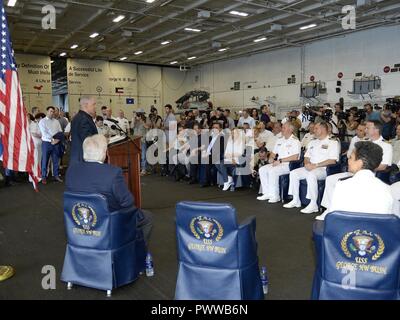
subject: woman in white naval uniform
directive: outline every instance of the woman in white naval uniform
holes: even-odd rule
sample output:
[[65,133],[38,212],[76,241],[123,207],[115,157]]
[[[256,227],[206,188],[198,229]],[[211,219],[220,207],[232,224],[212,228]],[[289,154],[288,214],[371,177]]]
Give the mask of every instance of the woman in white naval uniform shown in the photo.
[[282,127],[282,131],[283,137],[277,140],[274,148],[269,157],[269,164],[264,166],[259,169],[259,173],[261,184],[261,193],[264,194],[256,199],[261,200],[269,200],[269,203],[275,203],[280,201],[279,192],[279,176],[290,173],[289,166],[289,161],[299,160],[301,149],[301,144],[297,137],[293,136],[294,127],[291,122],[286,122]]
[[[382,161],[376,171],[381,171],[385,169],[392,164],[392,158],[393,150],[392,146],[383,139],[381,135],[382,125],[378,122],[367,122],[366,129],[366,137],[371,141],[375,143],[380,146],[383,150],[383,154]],[[350,172],[343,172],[345,173],[340,173],[327,177],[325,185],[325,189],[321,204],[324,207],[329,210],[332,197],[336,184],[339,180],[348,177],[350,177],[354,174]],[[354,148],[354,144],[349,146],[349,152],[352,152]],[[349,159],[351,154],[348,153],[348,157]],[[357,136],[352,139],[352,143],[355,138],[356,139]]]

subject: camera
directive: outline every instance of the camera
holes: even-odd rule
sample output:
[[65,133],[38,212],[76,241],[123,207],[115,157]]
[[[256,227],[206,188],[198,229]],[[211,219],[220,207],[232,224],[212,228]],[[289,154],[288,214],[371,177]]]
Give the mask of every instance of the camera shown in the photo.
[[400,96],[398,96],[391,98],[387,98],[386,101],[386,105],[388,106],[392,113],[397,113],[400,109]]
[[326,110],[324,110],[321,117],[325,122],[330,122],[332,120],[333,112],[332,110],[328,109]]

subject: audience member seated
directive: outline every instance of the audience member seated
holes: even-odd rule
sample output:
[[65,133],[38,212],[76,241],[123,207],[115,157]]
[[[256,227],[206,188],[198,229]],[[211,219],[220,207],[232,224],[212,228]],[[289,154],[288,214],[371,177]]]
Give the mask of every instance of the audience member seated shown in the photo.
[[330,138],[328,134],[328,124],[325,122],[321,122],[315,125],[315,134],[316,138],[310,142],[306,154],[305,152],[304,167],[296,169],[290,172],[289,195],[293,195],[293,200],[283,206],[286,208],[300,208],[301,206],[299,187],[300,185],[300,180],[305,179],[307,180],[307,193],[306,198],[311,200],[310,201],[309,205],[300,212],[307,214],[317,212],[318,212],[317,197],[318,199],[318,185],[317,181],[325,179],[327,175],[326,168],[328,165],[335,164],[339,159],[340,148],[339,143],[336,139]]
[[283,137],[277,140],[274,150],[269,154],[269,164],[260,168],[259,173],[261,184],[261,191],[262,195],[256,199],[261,200],[269,200],[269,203],[276,203],[280,201],[279,190],[279,176],[290,173],[289,166],[289,162],[300,159],[301,145],[299,140],[293,133],[295,128],[292,122],[286,122],[282,127],[282,131]]
[[391,214],[393,207],[393,200],[389,186],[376,177],[374,172],[382,162],[383,154],[382,148],[377,144],[370,141],[360,141],[355,144],[355,147],[348,161],[349,169],[353,176],[338,181],[333,192],[332,198],[329,209],[316,218],[323,221],[325,217],[329,212],[340,211],[364,213],[387,214]]
[[252,184],[254,186],[260,186],[260,180],[259,175],[258,173],[260,168],[268,164],[268,153],[265,147],[261,147],[258,152],[259,153],[255,154],[254,166],[252,174],[253,181]]
[[[392,163],[392,149],[391,145],[382,138],[381,133],[382,126],[380,122],[372,121],[368,121],[366,124],[366,136],[368,139],[382,148],[383,152],[382,162],[380,164],[375,170],[375,172],[379,171],[383,171],[387,169]],[[325,189],[321,204],[324,207],[330,211],[332,211],[330,208],[331,200],[335,187],[336,183],[341,179],[352,176],[354,174],[351,172],[346,172],[344,173],[340,173],[329,176],[326,180]],[[358,137],[363,134],[361,134],[358,132],[356,137],[354,137],[352,141],[360,140],[363,139]],[[349,148],[354,149],[351,144]],[[363,126],[361,125],[360,132]]]
[[282,138],[282,127],[281,123],[277,122],[276,122],[272,124],[272,131],[273,135],[268,137],[268,139],[265,146],[270,153],[273,149],[274,149],[276,141],[280,138]]
[[247,122],[252,130],[254,128],[256,124],[254,119],[250,116],[247,110],[243,110],[242,112],[242,116],[239,119],[237,126],[239,128],[243,128],[244,121],[245,122]]
[[[134,206],[134,199],[126,184],[122,173],[122,169],[108,164],[104,163],[107,151],[107,139],[102,135],[98,134],[93,136],[86,138],[83,144],[83,156],[84,162],[77,162],[73,164],[68,168],[66,176],[66,191],[74,193],[95,194],[100,194],[106,197],[110,213],[111,212],[130,208]],[[143,231],[144,239],[148,243],[152,226],[152,219],[149,213],[139,210],[137,213],[138,216],[137,227]]]
[[242,129],[234,128],[228,140],[225,151],[223,163],[217,164],[216,166],[223,178],[224,183],[223,187],[223,191],[227,191],[234,183],[233,177],[235,174],[235,170],[237,167],[237,165],[242,165],[243,157],[245,150],[245,134]]
[[269,139],[275,139],[274,135],[271,131],[267,130],[266,131],[266,126],[264,122],[259,122],[255,128],[254,133],[255,147],[255,151],[256,153],[259,148],[266,147],[267,141],[268,143]]

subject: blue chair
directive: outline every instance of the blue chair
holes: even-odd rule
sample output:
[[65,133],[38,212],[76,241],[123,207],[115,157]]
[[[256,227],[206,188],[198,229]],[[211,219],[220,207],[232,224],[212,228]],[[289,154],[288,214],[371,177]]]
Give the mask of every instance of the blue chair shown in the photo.
[[[300,198],[302,206],[306,206],[310,203],[310,199],[306,199],[307,191],[307,183],[306,179],[302,179],[304,180],[300,180]],[[318,196],[317,203],[320,210],[321,204],[321,203],[325,188],[325,180],[318,180]],[[340,162],[335,164],[329,165],[326,167],[327,175],[328,176],[342,172],[341,171],[341,166]]]
[[[281,175],[279,178],[279,184],[280,196],[282,203],[283,203],[288,200],[290,196],[288,194],[290,180],[289,179],[290,174],[284,174],[286,175]],[[302,165],[303,160],[295,160],[297,161],[293,161],[289,162],[289,167],[290,171],[294,170],[301,167]]]
[[107,296],[111,296],[112,289],[128,284],[136,280],[138,276],[145,268],[145,262],[146,250],[142,232],[137,231],[136,224],[137,216],[136,212],[138,209],[133,207],[129,209],[109,213],[107,202],[104,196],[96,194],[81,194],[64,192],[64,217],[67,239],[67,246],[61,280],[68,283],[68,289],[71,289],[73,284],[80,285],[101,290],[107,291]]
[[390,184],[393,184],[400,181],[400,172],[399,172],[394,175],[390,177]]
[[389,167],[385,170],[376,172],[376,177],[382,181],[387,184],[391,184],[390,183],[391,167]]
[[312,299],[329,300],[375,300],[379,299],[386,300],[400,300],[400,219],[394,215],[372,214],[344,212],[332,212],[327,215],[324,221],[317,221],[314,225],[313,235],[317,256],[317,262],[312,291]]
[[257,246],[255,235],[256,222],[254,217],[247,219],[245,223],[238,226],[235,209],[230,204],[223,204],[192,202],[179,202],[176,208],[176,220],[179,266],[175,295],[175,299],[180,300],[244,300],[263,299],[263,293],[258,263]]

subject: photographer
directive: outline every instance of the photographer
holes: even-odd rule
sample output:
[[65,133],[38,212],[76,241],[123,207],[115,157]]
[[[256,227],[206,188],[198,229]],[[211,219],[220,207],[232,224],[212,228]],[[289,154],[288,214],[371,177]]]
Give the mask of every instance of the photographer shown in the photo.
[[391,108],[389,104],[385,104],[383,110],[380,115],[381,121],[383,125],[382,131],[382,135],[384,139],[389,140],[393,138],[395,134],[396,121],[396,117],[397,117],[396,113],[393,113]]
[[150,125],[150,129],[161,129],[162,127],[162,120],[161,116],[158,115],[158,113],[157,109],[153,106],[151,106],[149,117]]
[[147,120],[143,109],[138,109],[132,122],[132,128],[135,136],[140,136],[141,138],[141,175],[145,175],[146,173],[147,165],[146,156],[147,146],[146,139],[146,135],[148,131],[151,127],[151,122]]
[[357,128],[359,125],[359,123],[356,118],[354,111],[350,111],[347,115],[345,119],[339,123],[343,124],[344,128],[345,141],[350,141],[356,134]]
[[339,110],[340,113],[343,109],[343,108],[340,104],[336,104],[335,107],[338,106],[338,109],[335,109],[335,113],[333,111],[329,103],[325,103],[323,109],[322,116],[323,120],[331,125],[332,129],[332,134],[335,135],[339,135],[339,122],[336,110]]

